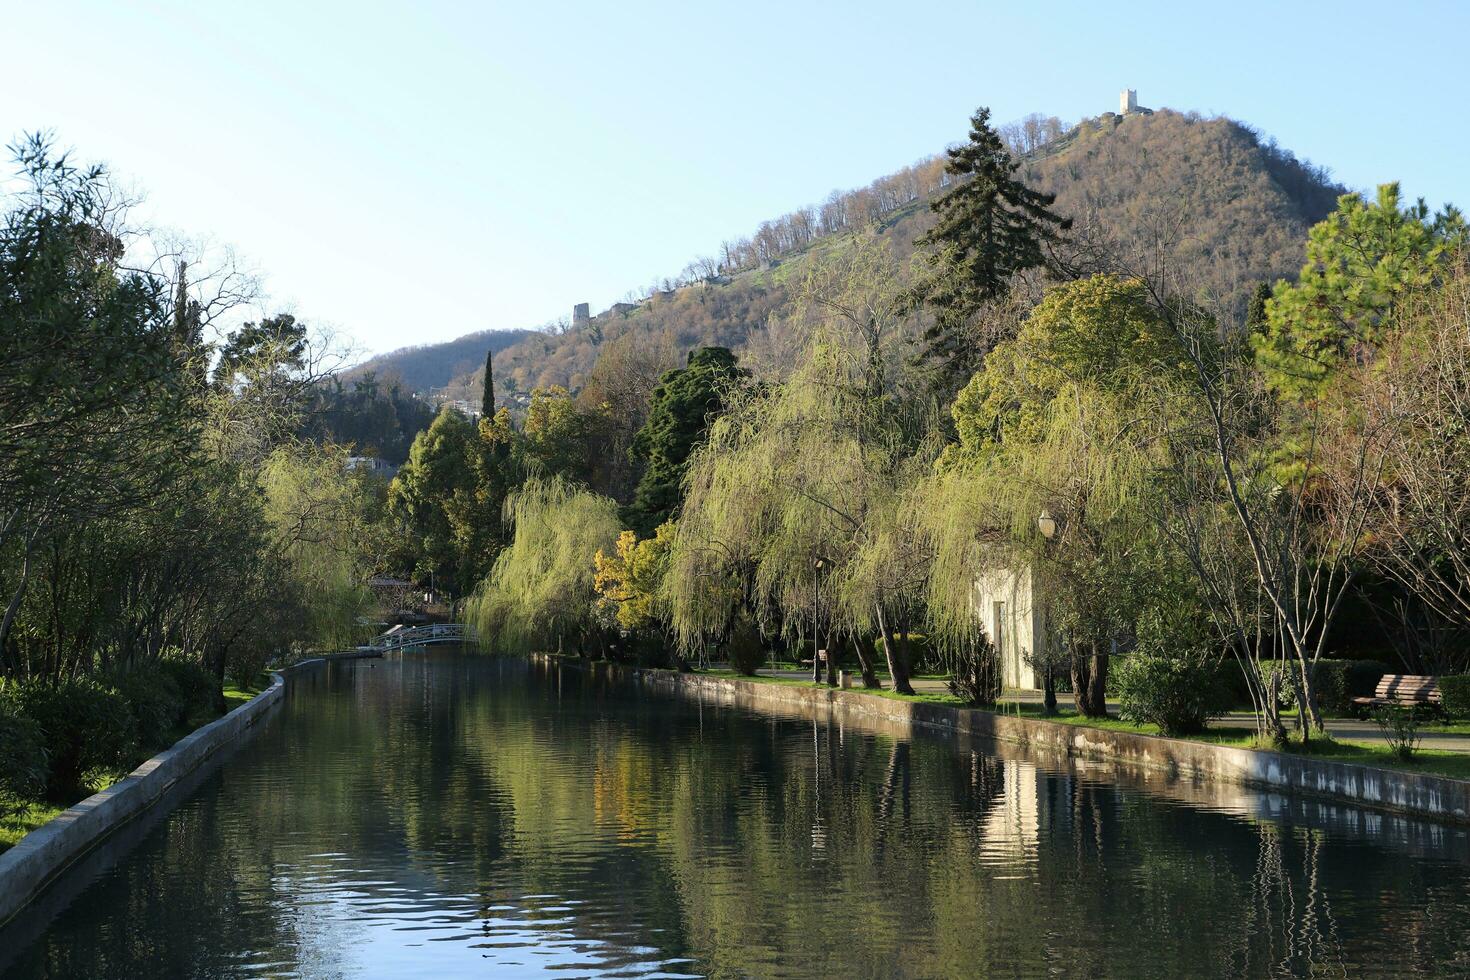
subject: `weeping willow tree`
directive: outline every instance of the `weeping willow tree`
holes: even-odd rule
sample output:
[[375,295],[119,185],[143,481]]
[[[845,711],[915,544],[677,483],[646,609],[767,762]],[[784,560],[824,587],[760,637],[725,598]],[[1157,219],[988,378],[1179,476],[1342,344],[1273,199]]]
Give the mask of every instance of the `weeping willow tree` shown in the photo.
[[371,559],[363,542],[368,539],[369,490],[361,479],[346,470],[347,449],[302,443],[279,447],[265,460],[260,481],[273,550],[280,559],[285,582],[276,582],[276,591],[288,593],[298,620],[296,634],[309,646],[321,649],[345,649],[360,640],[359,619],[369,608],[373,599],[365,584]]
[[600,643],[593,557],[599,550],[612,551],[620,531],[616,502],[556,477],[530,480],[505,500],[504,522],[514,530],[511,545],[501,552],[491,572],[466,603],[466,617],[490,649],[524,652],[543,645],[562,649],[568,640],[581,656]]
[[873,637],[878,635],[896,691],[911,692],[908,662],[896,635],[905,631],[921,594],[926,562],[902,504],[903,492],[925,473],[934,455],[918,451],[924,426],[892,393],[886,379],[903,319],[896,270],[882,245],[860,238],[816,267],[802,287],[797,315],[805,318],[808,339],[803,357],[785,382],[746,390],[712,428],[707,442],[692,458],[667,584],[675,633],[687,649],[726,638],[748,618],[768,632],[825,637],[831,668],[840,642],[852,643],[866,684],[877,686]]
[[1152,438],[1153,421],[1169,398],[1167,380],[1180,372],[1164,329],[1148,309],[1137,285],[1106,276],[1053,289],[1012,340],[998,346],[953,407],[960,442],[946,450],[940,473],[916,492],[909,505],[920,518],[934,561],[927,585],[931,627],[950,646],[973,642],[980,628],[973,595],[977,578],[987,573],[1031,570],[1033,595],[1044,598],[1051,643],[1031,653],[1046,685],[1048,705],[1054,705],[1054,677],[1061,669],[1070,673],[1077,709],[1092,717],[1106,714],[1105,685],[1111,650],[1128,642],[1134,621],[1170,558],[1161,542],[1152,489],[1161,454]]

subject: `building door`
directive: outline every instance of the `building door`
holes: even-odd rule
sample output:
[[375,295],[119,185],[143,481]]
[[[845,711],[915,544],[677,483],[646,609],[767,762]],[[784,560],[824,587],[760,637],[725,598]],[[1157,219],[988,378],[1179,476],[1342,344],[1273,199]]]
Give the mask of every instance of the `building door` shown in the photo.
[[1006,647],[1005,614],[1005,601],[994,601],[993,606],[993,628],[991,633],[996,653],[1001,665],[1003,681],[1005,685],[1014,687],[1018,684],[1017,668],[1012,663]]

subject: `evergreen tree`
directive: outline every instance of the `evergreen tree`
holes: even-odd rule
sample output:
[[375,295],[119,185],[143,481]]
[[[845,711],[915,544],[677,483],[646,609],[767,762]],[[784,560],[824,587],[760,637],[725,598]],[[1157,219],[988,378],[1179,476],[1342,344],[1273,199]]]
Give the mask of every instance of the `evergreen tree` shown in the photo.
[[687,367],[666,372],[653,393],[648,420],[638,432],[628,453],[635,463],[646,464],[632,503],[624,513],[625,522],[642,537],[650,537],[658,526],[677,517],[682,500],[682,482],[690,452],[704,439],[712,419],[723,411],[727,389],[747,372],[737,367],[735,355],[725,347],[707,347],[690,353]]
[[928,272],[915,287],[915,297],[935,312],[935,322],[925,331],[925,358],[939,361],[940,386],[953,387],[967,380],[979,366],[986,351],[968,336],[970,326],[986,304],[1002,296],[1015,273],[1048,265],[1046,245],[1058,242],[1072,222],[1049,210],[1056,196],[1032,190],[1014,175],[1020,166],[990,123],[990,111],[982,106],[972,118],[969,142],[947,151],[946,173],[956,180],[953,187],[931,205],[939,217],[935,227],[919,240],[927,250]]
[[1306,262],[1296,283],[1278,282],[1266,307],[1266,328],[1256,345],[1257,358],[1273,389],[1293,399],[1307,401],[1319,396],[1341,364],[1370,355],[1383,341],[1393,322],[1392,314],[1403,293],[1430,286],[1440,278],[1444,257],[1467,241],[1465,217],[1451,206],[1432,217],[1424,201],[1402,206],[1398,183],[1381,185],[1372,203],[1357,194],[1342,195],[1334,213],[1311,229],[1306,249]]
[[495,414],[493,373],[493,349],[487,350],[484,373],[481,417],[488,419],[493,419]]

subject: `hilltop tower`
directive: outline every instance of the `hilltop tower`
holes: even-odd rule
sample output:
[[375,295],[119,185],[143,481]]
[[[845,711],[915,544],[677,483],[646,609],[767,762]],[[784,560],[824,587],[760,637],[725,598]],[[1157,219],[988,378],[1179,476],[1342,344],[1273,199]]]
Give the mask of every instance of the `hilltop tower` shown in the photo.
[[1125,89],[1120,93],[1119,112],[1122,116],[1138,110],[1137,95],[1136,90],[1130,89]]
[[590,319],[590,312],[589,303],[579,303],[574,305],[572,319],[572,325],[573,329],[577,329],[588,326]]

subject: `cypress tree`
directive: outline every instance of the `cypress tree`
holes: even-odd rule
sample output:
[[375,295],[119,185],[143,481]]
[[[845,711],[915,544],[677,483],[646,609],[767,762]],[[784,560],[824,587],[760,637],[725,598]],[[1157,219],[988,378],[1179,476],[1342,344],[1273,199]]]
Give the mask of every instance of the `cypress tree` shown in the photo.
[[493,372],[493,349],[487,351],[484,372],[482,400],[482,418],[493,419],[495,414]]
[[939,361],[940,383],[951,389],[963,383],[977,370],[986,351],[968,337],[968,327],[986,303],[1001,297],[1015,273],[1049,265],[1046,246],[1061,241],[1072,222],[1049,210],[1056,196],[1032,190],[1014,176],[1020,165],[990,123],[990,109],[982,107],[972,116],[969,141],[947,151],[946,173],[956,179],[954,186],[930,206],[939,216],[935,227],[919,240],[927,250],[928,272],[915,287],[915,297],[935,313],[935,321],[926,331],[924,357]]

